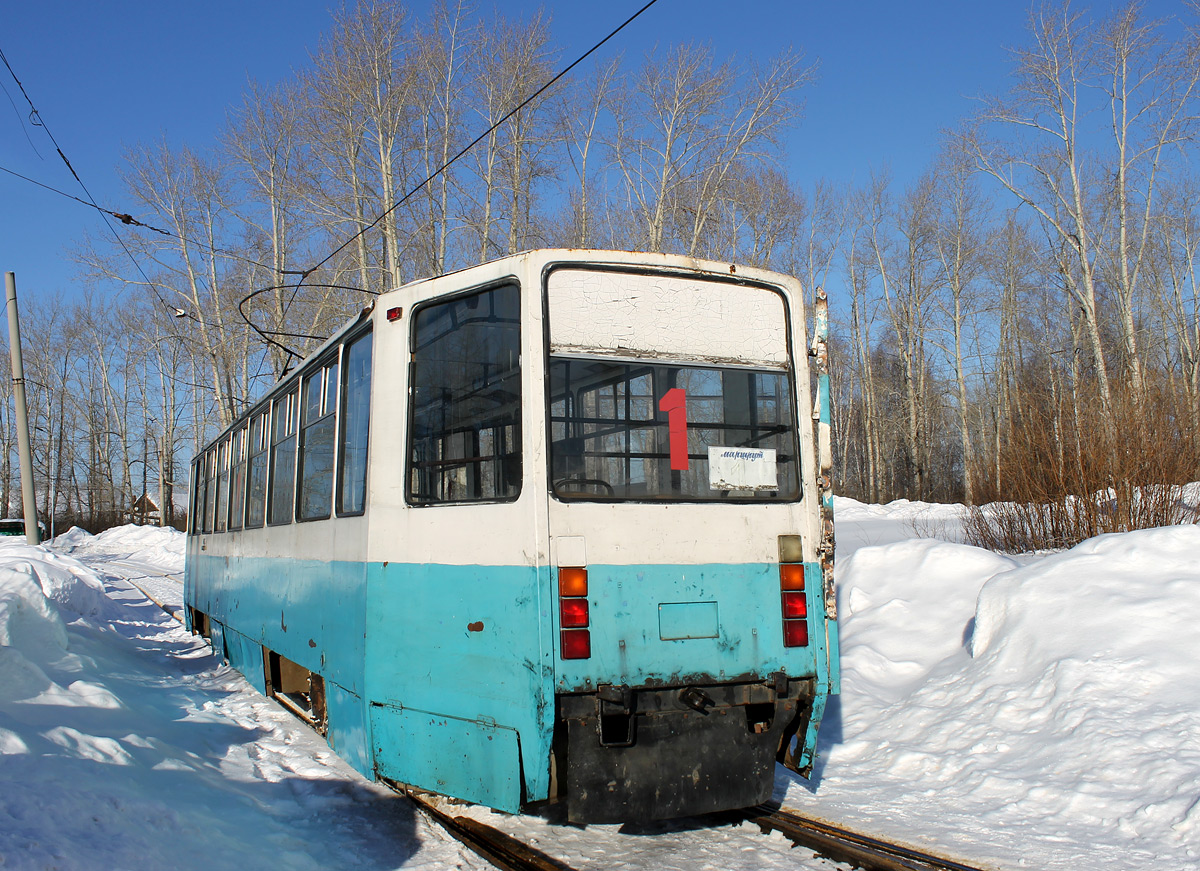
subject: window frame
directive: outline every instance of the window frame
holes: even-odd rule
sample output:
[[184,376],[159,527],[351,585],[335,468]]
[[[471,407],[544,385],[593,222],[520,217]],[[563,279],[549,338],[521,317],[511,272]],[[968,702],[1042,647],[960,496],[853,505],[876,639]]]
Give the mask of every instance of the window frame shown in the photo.
[[[284,526],[295,522],[296,476],[298,449],[298,433],[299,379],[291,379],[284,388],[273,395],[270,400],[270,425],[265,520],[266,527]],[[285,502],[288,507],[287,519],[274,519],[278,473],[276,458],[279,446],[292,440],[290,469],[291,489]],[[279,405],[286,402],[286,430],[283,438],[276,439],[276,422]]]
[[[374,331],[369,324],[366,328],[346,337],[341,344],[341,362],[336,439],[336,468],[333,505],[335,517],[348,517],[361,516],[366,513],[370,464],[371,436],[371,409],[373,397],[375,352]],[[363,450],[361,486],[362,508],[345,510],[343,506],[345,498],[347,466],[346,461],[347,438],[346,431],[351,422],[347,407],[349,400],[348,380],[350,376],[349,357],[361,341],[370,341],[368,364],[366,370],[365,412],[366,418],[365,446]]]
[[[333,499],[337,478],[338,436],[338,417],[341,387],[341,342],[331,352],[320,359],[299,378],[295,414],[296,457],[295,484],[293,515],[295,522],[310,522],[330,519],[333,515]],[[305,470],[304,466],[306,441],[305,437],[312,428],[328,421],[332,430],[329,442],[330,467],[329,472],[329,485],[323,513],[308,516],[303,513]],[[318,378],[318,414],[313,420],[307,420],[310,385]],[[331,376],[339,394],[330,403],[329,390]]]
[[[267,498],[270,468],[270,416],[271,406],[270,401],[257,405],[250,415],[245,428],[246,434],[246,491],[243,530],[264,528],[266,524],[267,508]],[[253,500],[252,481],[253,462],[256,457],[264,457],[263,486],[261,499]],[[257,450],[255,450],[254,430],[256,421],[261,421]],[[256,500],[262,515],[253,522],[251,518]]]
[[[409,367],[407,388],[408,392],[407,427],[403,468],[405,505],[415,508],[434,508],[438,507],[512,503],[518,501],[525,490],[525,478],[529,471],[524,444],[528,399],[523,382],[525,371],[524,350],[525,332],[523,287],[519,276],[509,275],[481,285],[424,300],[414,305],[411,312],[407,339]],[[516,335],[518,408],[514,424],[514,445],[522,467],[513,494],[500,497],[430,501],[422,501],[416,496],[413,481],[416,421],[417,329],[421,313],[428,309],[511,287],[516,293],[517,310]]]
[[[683,504],[706,505],[794,505],[803,502],[807,495],[804,461],[803,431],[800,425],[801,406],[811,408],[811,396],[807,402],[797,378],[796,357],[791,300],[782,287],[776,284],[708,273],[698,275],[677,270],[572,261],[555,261],[542,268],[539,287],[542,317],[542,353],[544,378],[543,421],[546,443],[545,457],[546,489],[550,498],[562,504],[586,503],[658,505]],[[702,280],[716,284],[747,286],[766,290],[779,296],[784,307],[787,366],[776,370],[751,364],[714,364],[697,360],[655,359],[612,357],[612,361],[634,366],[643,365],[652,367],[658,365],[703,369],[741,369],[757,372],[777,371],[789,380],[791,426],[795,441],[797,490],[794,498],[766,500],[741,496],[717,500],[682,497],[635,498],[586,495],[561,496],[554,488],[553,428],[551,362],[555,358],[574,358],[570,353],[554,353],[551,342],[551,314],[549,310],[549,281],[551,274],[559,269],[568,269],[643,276],[675,276]],[[580,360],[592,359],[581,355]]]
[[242,423],[232,430],[230,439],[229,474],[229,494],[228,531],[235,532],[243,529],[246,511],[247,481],[246,475],[247,467],[247,439],[248,421]]
[[203,534],[203,513],[206,487],[207,483],[205,464],[207,456],[207,448],[193,459],[192,470],[191,512],[189,518],[189,529],[192,535]]
[[203,534],[214,534],[215,502],[217,489],[216,484],[216,474],[217,468],[216,457],[217,449],[215,443],[205,450],[206,482]]

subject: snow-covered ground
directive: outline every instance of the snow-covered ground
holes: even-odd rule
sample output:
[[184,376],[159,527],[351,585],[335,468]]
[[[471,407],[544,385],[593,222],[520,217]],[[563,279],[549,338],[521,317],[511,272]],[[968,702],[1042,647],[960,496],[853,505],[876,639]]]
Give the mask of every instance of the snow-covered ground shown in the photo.
[[[778,770],[776,796],[785,805],[994,868],[1190,870],[1200,866],[1200,528],[1187,526],[1100,537],[1064,553],[1010,558],[966,546],[957,508],[906,502],[874,507],[840,499],[836,502],[844,691],[824,720],[813,783]],[[318,737],[263,698],[149,599],[179,612],[182,536],[171,531],[126,527],[93,537],[75,530],[38,549],[13,540],[0,542],[0,865],[7,869],[487,868],[414,810],[410,803],[354,774]],[[688,822],[639,827],[570,827],[456,806],[541,846],[582,869],[790,869],[830,865],[750,827],[709,829]]]

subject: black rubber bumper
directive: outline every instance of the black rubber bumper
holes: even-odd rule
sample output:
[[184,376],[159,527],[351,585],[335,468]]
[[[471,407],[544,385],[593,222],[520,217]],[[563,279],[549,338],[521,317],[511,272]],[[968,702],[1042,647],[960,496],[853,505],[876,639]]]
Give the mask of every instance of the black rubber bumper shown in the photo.
[[772,796],[776,755],[786,735],[789,741],[802,724],[810,705],[811,687],[808,681],[791,681],[779,686],[780,693],[767,684],[681,687],[632,691],[622,688],[603,688],[600,694],[567,695],[559,698],[560,739],[565,734],[565,796],[569,820],[582,823],[638,822],[687,816],[758,805]]

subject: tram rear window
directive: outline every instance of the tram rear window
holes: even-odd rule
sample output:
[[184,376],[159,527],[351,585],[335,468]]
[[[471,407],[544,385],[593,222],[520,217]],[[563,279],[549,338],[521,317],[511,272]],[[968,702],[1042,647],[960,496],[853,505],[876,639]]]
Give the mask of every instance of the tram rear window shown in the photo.
[[550,358],[551,482],[556,497],[567,499],[718,501],[786,501],[799,499],[797,442],[789,378],[785,371],[630,363],[559,356]]

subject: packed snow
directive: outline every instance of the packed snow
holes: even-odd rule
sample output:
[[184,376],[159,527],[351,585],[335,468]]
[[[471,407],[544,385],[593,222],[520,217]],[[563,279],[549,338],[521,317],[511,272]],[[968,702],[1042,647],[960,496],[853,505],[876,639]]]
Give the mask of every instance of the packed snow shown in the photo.
[[[812,782],[779,768],[775,796],[783,805],[987,868],[1193,869],[1200,861],[1200,527],[1181,526],[1094,538],[1066,552],[1009,557],[964,545],[959,507],[906,502],[875,506],[836,500],[843,692],[826,713]],[[76,529],[39,548],[12,539],[0,542],[0,865],[7,869],[276,868],[487,868],[396,794],[358,776],[316,735],[257,693],[175,620],[181,601],[182,535],[168,530],[130,526],[93,536]],[[701,821],[578,828],[456,805],[453,812],[473,815],[529,841],[580,869],[829,869],[829,863],[749,826],[710,826]]]

